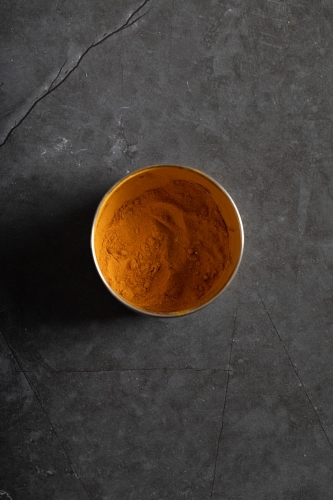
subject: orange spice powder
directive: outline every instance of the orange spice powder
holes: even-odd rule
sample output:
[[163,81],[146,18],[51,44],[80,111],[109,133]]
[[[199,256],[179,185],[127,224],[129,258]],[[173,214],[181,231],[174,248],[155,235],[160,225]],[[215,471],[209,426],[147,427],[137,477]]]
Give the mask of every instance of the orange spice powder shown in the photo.
[[115,213],[105,232],[99,259],[100,268],[105,278],[115,292],[137,307],[149,311],[159,313],[167,313],[192,309],[198,302],[202,303],[204,298],[223,272],[229,257],[229,237],[226,225],[217,205],[209,193],[199,184],[185,180],[174,180],[162,187],[148,190],[138,197],[123,204]]

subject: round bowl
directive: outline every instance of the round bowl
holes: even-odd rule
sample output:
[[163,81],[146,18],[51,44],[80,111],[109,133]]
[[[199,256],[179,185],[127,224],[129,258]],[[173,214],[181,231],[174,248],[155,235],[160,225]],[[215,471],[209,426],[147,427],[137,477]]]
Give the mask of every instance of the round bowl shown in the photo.
[[[226,190],[213,179],[199,170],[177,165],[155,165],[140,169],[128,175],[112,186],[100,202],[94,218],[91,236],[91,245],[93,257],[99,275],[110,292],[122,303],[138,313],[161,317],[178,317],[197,311],[214,301],[229,285],[236,273],[241,261],[244,242],[244,234],[241,218],[234,202]],[[205,258],[214,260],[214,252],[207,247],[208,238],[204,241],[204,234],[199,234],[193,249],[180,248],[185,243],[182,230],[186,231],[186,225],[178,226],[171,221],[176,232],[172,235],[166,222],[160,219],[156,223],[162,233],[160,245],[164,246],[164,252],[169,252],[170,240],[176,246],[179,234],[179,247],[176,255],[184,255],[183,267],[175,270],[171,264],[167,266],[160,263],[151,267],[152,277],[147,289],[146,283],[141,284],[141,296],[151,296],[150,305],[139,301],[131,290],[131,282],[121,281],[121,287],[117,281],[116,266],[123,270],[124,277],[130,276],[131,268],[137,267],[138,253],[145,237],[144,230],[144,218],[136,227],[123,231],[124,238],[129,238],[129,232],[133,230],[134,245],[129,252],[118,249],[116,254],[109,250],[106,242],[107,238],[113,241],[120,239],[116,236],[121,224],[125,224],[123,212],[132,214],[133,210],[128,208],[131,204],[141,205],[143,199],[148,207],[151,193],[164,192],[167,186],[176,186],[178,190],[183,186],[188,186],[193,191],[192,196],[193,206],[182,220],[191,216],[195,218],[194,211],[199,196],[206,197],[208,205],[213,208],[207,209],[199,222],[199,229],[201,223],[212,224],[212,234],[221,226],[220,235],[224,243],[219,246],[224,257],[223,264],[219,264],[219,259],[215,259],[215,267],[211,273],[204,274]],[[196,268],[197,281],[203,278],[202,286],[193,286],[193,300],[189,303],[177,298],[177,294],[173,293],[172,302],[162,305],[151,305],[155,296],[164,297],[163,292],[155,285],[157,273],[163,274],[164,286],[169,281],[172,272],[182,279],[189,287],[189,278],[193,278]],[[191,276],[181,276],[182,269],[193,269]],[[223,222],[223,226],[211,221],[218,216]],[[183,199],[185,195],[177,193]]]

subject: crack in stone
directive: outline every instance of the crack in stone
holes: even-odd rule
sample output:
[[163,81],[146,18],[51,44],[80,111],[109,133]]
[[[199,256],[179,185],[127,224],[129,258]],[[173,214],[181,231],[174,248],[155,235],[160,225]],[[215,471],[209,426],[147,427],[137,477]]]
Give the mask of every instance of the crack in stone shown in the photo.
[[63,68],[67,61],[64,63],[58,72],[56,77],[51,83],[47,91],[35,100],[31,105],[28,110],[19,121],[14,124],[5,137],[3,141],[0,145],[0,147],[4,146],[7,141],[13,132],[29,115],[38,103],[42,100],[66,81],[69,76],[77,69],[82,60],[91,49],[101,44],[106,40],[112,36],[128,28],[136,23],[146,15],[149,11],[133,19],[145,6],[145,5],[152,0],[144,0],[144,2],[132,13],[124,24],[115,30],[109,33],[105,33],[102,37],[95,41],[85,49],[74,65],[70,70],[66,70],[65,75],[60,82],[55,85],[54,84],[59,77]]
[[[217,445],[216,455],[214,467],[213,479],[212,486],[210,494],[211,499],[214,491],[216,475],[216,471],[220,445],[223,432],[224,422],[224,417],[226,406],[228,390],[230,375],[231,370],[224,370],[228,372],[227,373],[226,389],[225,390],[224,401],[222,410],[221,423],[221,427]],[[229,366],[231,366],[231,361],[233,344],[235,333],[236,324],[237,316],[237,306],[236,308],[233,328],[230,345],[229,360]]]
[[[46,94],[43,95],[42,98],[49,94],[53,89],[53,85],[56,81],[60,75],[63,69],[67,62],[67,59],[60,68],[56,76],[53,80],[49,86],[48,90],[47,90]],[[63,79],[62,81],[64,81]]]
[[323,424],[320,419],[318,414],[305,386],[299,375],[286,347],[273,321],[259,292],[257,288],[256,289],[257,293],[260,299],[264,309],[283,348],[287,356],[296,376],[300,383],[313,411],[320,426],[332,451],[333,451],[333,446],[326,432]]
[[[211,372],[222,372],[233,373],[234,370],[223,369],[217,368],[202,368],[184,367],[180,368],[170,367],[172,368],[164,367],[154,367],[150,368],[117,368],[105,370],[57,370],[52,367],[52,375],[54,374],[69,373],[67,374],[80,373],[97,373],[95,374],[104,373],[125,372],[138,371],[180,371]],[[23,373],[35,373],[31,370],[23,370]],[[16,372],[21,374],[21,372]]]
[[23,373],[25,378],[35,397],[45,416],[55,435],[65,455],[72,470],[72,475],[78,479],[87,496],[88,499],[91,500],[91,497],[88,492],[80,477],[76,472],[73,465],[71,460],[62,442],[59,437],[59,436],[42,403],[37,393],[29,379],[26,374],[22,369],[18,356],[13,348],[6,339],[6,338],[2,331],[1,333],[5,341],[13,356],[21,370],[21,373]]

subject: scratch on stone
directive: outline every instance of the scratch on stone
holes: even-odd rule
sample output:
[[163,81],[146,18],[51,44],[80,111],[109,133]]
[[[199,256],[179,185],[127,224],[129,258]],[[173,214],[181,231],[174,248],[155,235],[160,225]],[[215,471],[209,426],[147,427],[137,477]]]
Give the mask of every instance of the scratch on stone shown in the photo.
[[270,33],[266,33],[266,32],[259,31],[262,36],[264,36],[276,39],[280,40],[279,39],[281,38],[277,36]]
[[[226,406],[228,390],[230,375],[231,370],[227,370],[227,377],[226,386],[222,411],[221,422],[221,427],[217,445],[216,455],[214,469],[212,486],[210,496],[211,499],[213,494],[215,484],[216,472],[218,458],[221,439],[222,438],[224,423],[224,417]],[[228,366],[230,367],[231,363],[232,351],[236,325],[237,315],[237,306],[236,308],[233,328],[230,345],[229,360]]]
[[1,147],[6,143],[8,139],[16,128],[23,122],[39,102],[65,82],[70,75],[77,69],[82,60],[91,49],[101,44],[106,40],[112,36],[128,28],[133,25],[145,16],[147,12],[138,17],[134,17],[145,7],[145,5],[152,0],[145,0],[129,17],[125,23],[115,30],[109,33],[105,33],[102,37],[95,41],[86,49],[84,51],[78,59],[72,68],[66,72],[62,80],[58,83],[54,85],[67,61],[61,67],[56,76],[44,94],[39,97],[33,102],[28,110],[21,119],[17,122],[15,122],[14,126],[10,129],[0,146]]
[[[1,333],[6,343],[18,365],[33,393],[53,431],[67,459],[71,467],[73,475],[78,479],[88,498],[90,500],[91,498],[88,492],[81,479],[76,472],[69,456],[62,442],[59,437],[59,436],[42,403],[38,395],[30,381],[27,375],[28,372],[24,371],[21,365],[19,358],[14,350],[7,340],[3,333]],[[1,495],[7,493],[0,490]]]
[[309,401],[311,407],[321,428],[332,451],[333,451],[333,446],[320,419],[315,407],[312,401],[309,396],[308,392],[296,369],[295,365],[292,360],[286,347],[273,321],[260,294],[258,289],[256,288],[257,293],[259,297],[264,309],[281,344],[287,356],[296,376],[299,381],[308,401]]
[[[270,49],[274,48],[280,50],[282,49],[282,46],[280,45],[270,43],[263,40],[260,40],[259,43],[264,46],[268,47]],[[267,50],[266,55],[268,52]]]
[[89,150],[86,148],[84,149],[79,149],[79,150],[75,152],[70,152],[75,155],[79,153],[80,152]]

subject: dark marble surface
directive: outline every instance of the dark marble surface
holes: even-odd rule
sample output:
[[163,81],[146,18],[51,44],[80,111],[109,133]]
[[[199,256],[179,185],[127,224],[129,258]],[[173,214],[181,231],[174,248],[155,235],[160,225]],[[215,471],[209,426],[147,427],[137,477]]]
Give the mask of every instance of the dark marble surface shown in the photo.
[[[333,159],[332,147],[333,7],[331,0],[293,2],[258,0],[113,1],[5,2],[0,17],[1,186],[0,209],[1,239],[0,339],[1,413],[0,500],[146,500],[150,499],[237,500],[331,500],[333,496]],[[176,163],[196,167],[213,176],[230,192],[240,210],[245,230],[245,252],[240,271],[226,292],[210,306],[194,315],[174,320],[150,318],[134,314],[115,301],[100,282],[90,254],[89,239],[93,215],[100,198],[115,181],[136,168],[155,163]]]

